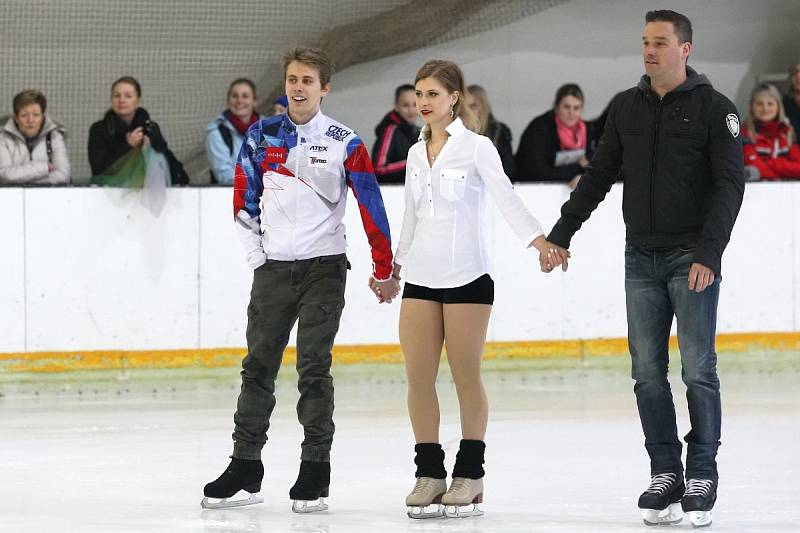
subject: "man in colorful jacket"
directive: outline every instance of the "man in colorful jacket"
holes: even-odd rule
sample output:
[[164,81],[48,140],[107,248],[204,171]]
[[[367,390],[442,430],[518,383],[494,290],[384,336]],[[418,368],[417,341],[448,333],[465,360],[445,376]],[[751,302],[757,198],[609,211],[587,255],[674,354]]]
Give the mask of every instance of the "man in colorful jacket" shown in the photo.
[[[297,412],[305,433],[298,479],[289,492],[296,512],[324,511],[330,478],[330,451],[334,433],[331,352],[343,308],[347,267],[344,217],[347,186],[353,190],[372,252],[373,275],[381,291],[381,300],[391,300],[400,292],[397,280],[392,277],[392,257],[389,227],[380,192],[365,145],[353,130],[323,115],[319,105],[328,92],[333,66],[324,51],[313,48],[295,48],[284,59],[285,88],[289,101],[288,113],[261,120],[248,129],[237,162],[234,181],[234,218],[254,275],[247,325],[248,355],[243,359],[242,386],[236,411],[232,462],[222,475],[204,488],[203,507],[223,507],[256,503],[264,472],[261,455],[275,402],[275,381],[293,325],[298,322],[297,341],[298,399]],[[241,490],[251,493],[249,500],[227,500]]]

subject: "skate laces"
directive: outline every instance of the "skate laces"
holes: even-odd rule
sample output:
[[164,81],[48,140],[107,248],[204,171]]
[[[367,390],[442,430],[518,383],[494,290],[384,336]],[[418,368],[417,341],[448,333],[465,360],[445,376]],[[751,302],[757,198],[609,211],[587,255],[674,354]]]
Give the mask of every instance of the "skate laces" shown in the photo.
[[431,486],[435,484],[438,480],[434,478],[426,477],[421,477],[416,479],[417,480],[411,494],[414,495],[426,494],[430,490]]
[[659,474],[652,476],[650,485],[646,490],[647,493],[662,494],[666,492],[676,480],[677,478],[676,474],[672,473],[667,473],[663,474]]
[[697,479],[689,479],[687,483],[687,489],[683,497],[692,496],[700,496],[702,497],[708,494],[709,491],[713,484],[713,480]]
[[468,487],[470,479],[466,478],[462,478],[458,477],[459,478],[454,478],[450,488],[448,492],[458,492],[465,491]]

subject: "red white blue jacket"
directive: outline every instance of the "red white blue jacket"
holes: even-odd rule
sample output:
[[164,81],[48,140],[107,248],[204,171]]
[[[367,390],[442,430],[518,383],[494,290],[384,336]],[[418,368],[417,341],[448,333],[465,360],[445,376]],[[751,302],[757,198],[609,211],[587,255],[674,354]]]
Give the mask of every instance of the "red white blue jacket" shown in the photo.
[[791,142],[791,126],[787,123],[776,120],[770,122],[756,124],[757,131],[751,132],[746,128],[742,128],[744,160],[744,165],[757,167],[761,180],[800,179],[800,149],[796,143]]
[[385,280],[391,278],[392,262],[390,231],[382,198],[367,151],[362,141],[353,130],[319,113],[305,125],[295,125],[286,114],[270,117],[253,124],[247,132],[237,159],[234,180],[233,214],[251,267],[258,268],[268,259],[290,261],[346,253],[345,228],[342,220],[345,213],[347,186],[351,188],[358,204],[364,228],[372,251],[373,271],[376,279]]

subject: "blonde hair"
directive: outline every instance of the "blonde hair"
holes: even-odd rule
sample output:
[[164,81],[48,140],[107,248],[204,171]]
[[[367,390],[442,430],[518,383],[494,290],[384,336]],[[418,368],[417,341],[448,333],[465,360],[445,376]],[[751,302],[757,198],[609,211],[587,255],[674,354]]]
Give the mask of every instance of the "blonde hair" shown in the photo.
[[482,113],[477,117],[479,121],[479,133],[486,136],[493,113],[486,91],[482,86],[475,84],[472,85],[468,86],[467,91],[472,98],[477,101],[482,111]]
[[765,94],[774,99],[777,103],[778,111],[778,115],[776,120],[789,126],[790,127],[789,138],[790,145],[795,141],[795,133],[788,118],[786,117],[781,95],[777,88],[773,85],[768,83],[760,83],[754,87],[751,93],[748,110],[748,116],[743,124],[751,136],[756,133],[755,124],[752,114],[752,108],[756,98],[760,95]]
[[334,64],[326,52],[320,48],[300,46],[295,46],[287,51],[283,58],[283,72],[285,81],[288,66],[295,61],[314,67],[318,70],[321,84],[323,88],[330,83],[334,70]]
[[459,66],[453,62],[444,60],[428,60],[418,71],[415,78],[415,84],[421,80],[427,78],[432,78],[441,83],[450,94],[457,93],[458,98],[456,102],[453,106],[453,118],[460,118],[467,129],[477,133],[480,129],[480,125],[478,119],[465,103],[464,98],[466,92],[463,73]]

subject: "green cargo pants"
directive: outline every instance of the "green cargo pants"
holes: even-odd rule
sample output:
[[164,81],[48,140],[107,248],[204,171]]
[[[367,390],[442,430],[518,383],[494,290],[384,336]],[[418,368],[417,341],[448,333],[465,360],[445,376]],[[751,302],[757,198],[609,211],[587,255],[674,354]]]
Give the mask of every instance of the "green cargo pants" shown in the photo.
[[330,371],[332,359],[331,352],[344,304],[344,296],[348,263],[345,254],[293,261],[269,261],[255,270],[248,312],[247,338],[248,352],[242,363],[242,385],[234,417],[235,427],[233,434],[234,446],[233,457],[241,459],[260,459],[262,449],[266,442],[270,417],[275,405],[275,381],[292,328],[297,320],[297,363],[299,399],[297,406],[298,421],[304,426],[301,460],[329,461],[335,426],[333,422],[334,392]]

